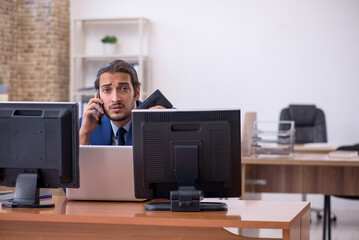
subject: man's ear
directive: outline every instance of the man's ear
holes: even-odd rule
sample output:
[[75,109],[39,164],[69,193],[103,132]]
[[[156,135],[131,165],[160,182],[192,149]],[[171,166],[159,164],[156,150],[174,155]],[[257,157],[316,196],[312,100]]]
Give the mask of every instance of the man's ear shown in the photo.
[[140,96],[140,87],[137,87],[137,89],[135,99],[136,101],[139,100]]

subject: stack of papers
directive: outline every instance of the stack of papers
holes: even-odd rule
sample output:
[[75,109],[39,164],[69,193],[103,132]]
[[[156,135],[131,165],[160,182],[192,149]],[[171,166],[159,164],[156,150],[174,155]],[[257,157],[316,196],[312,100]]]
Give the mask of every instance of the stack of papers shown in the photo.
[[13,196],[12,191],[0,191],[0,201],[12,200],[13,198]]
[[339,150],[335,151],[329,152],[329,157],[336,158],[354,158],[358,157],[358,151],[341,150]]

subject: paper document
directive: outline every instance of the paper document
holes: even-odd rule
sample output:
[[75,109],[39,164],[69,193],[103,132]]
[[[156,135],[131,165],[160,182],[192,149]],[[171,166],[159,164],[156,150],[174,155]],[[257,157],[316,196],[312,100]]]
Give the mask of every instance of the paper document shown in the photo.
[[328,153],[329,155],[329,157],[336,158],[354,158],[358,157],[358,153],[357,151],[341,150],[336,150],[338,151],[333,151]]

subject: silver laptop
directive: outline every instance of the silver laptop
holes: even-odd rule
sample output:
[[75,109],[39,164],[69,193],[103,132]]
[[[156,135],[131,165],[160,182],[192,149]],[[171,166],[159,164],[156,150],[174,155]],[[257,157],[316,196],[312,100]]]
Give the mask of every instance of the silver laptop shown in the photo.
[[86,200],[109,201],[142,201],[146,199],[136,199],[134,193],[133,155],[132,146],[90,146],[81,145],[79,155],[80,179],[80,188],[66,188],[66,197],[71,200]]

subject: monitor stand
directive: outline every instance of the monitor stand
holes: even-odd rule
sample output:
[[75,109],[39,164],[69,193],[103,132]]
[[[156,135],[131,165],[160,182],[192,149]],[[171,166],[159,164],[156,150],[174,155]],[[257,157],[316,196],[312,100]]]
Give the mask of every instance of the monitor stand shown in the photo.
[[47,208],[54,207],[56,204],[49,202],[40,202],[40,198],[39,189],[37,186],[39,177],[38,173],[23,173],[18,175],[16,183],[14,197],[12,201],[2,203],[2,207],[13,208]]
[[225,211],[228,209],[226,203],[214,202],[200,202],[204,198],[202,191],[196,189],[195,185],[198,175],[198,166],[199,146],[195,144],[183,145],[179,144],[174,146],[175,166],[175,170],[179,188],[177,191],[171,191],[170,196],[171,202],[153,202],[146,205],[145,209],[152,211],[162,211],[185,212],[214,211]]
[[202,192],[200,190],[196,190],[195,187],[185,187],[181,186],[177,191],[171,191],[170,196],[171,202],[153,202],[146,205],[144,209],[151,211],[161,211],[184,212],[189,212],[210,211],[227,211],[228,209],[226,203],[216,202],[200,202],[203,198]]

